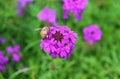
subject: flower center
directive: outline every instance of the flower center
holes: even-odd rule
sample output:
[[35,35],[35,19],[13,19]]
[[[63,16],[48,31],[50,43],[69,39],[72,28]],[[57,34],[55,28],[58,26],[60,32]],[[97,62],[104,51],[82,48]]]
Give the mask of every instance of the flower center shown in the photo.
[[62,35],[59,31],[55,31],[57,32],[51,36],[56,40],[61,42],[63,38],[63,33]]
[[94,33],[94,31],[91,31],[92,36]]
[[78,0],[74,0],[72,1],[76,1]]

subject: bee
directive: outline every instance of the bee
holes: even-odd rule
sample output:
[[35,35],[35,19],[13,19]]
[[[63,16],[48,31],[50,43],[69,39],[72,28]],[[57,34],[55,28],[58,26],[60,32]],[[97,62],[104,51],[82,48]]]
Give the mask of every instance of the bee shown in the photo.
[[[48,33],[50,32],[50,27],[55,25],[52,24],[50,23],[45,23],[45,26],[42,28],[38,28],[34,30],[39,30],[40,31],[40,35],[42,39],[44,39],[48,37]],[[44,24],[43,23],[43,25],[44,25]]]
[[44,26],[43,28],[39,28],[34,30],[39,30],[40,31],[40,35],[42,39],[44,39],[48,37],[49,29],[50,29],[49,26]]
[[46,26],[42,28],[40,32],[40,34],[43,40],[44,39],[48,37],[49,28],[50,27]]

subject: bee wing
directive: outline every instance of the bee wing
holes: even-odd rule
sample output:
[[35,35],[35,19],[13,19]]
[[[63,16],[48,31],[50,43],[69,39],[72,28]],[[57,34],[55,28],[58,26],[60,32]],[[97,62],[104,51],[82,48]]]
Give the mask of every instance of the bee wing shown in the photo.
[[37,29],[33,29],[36,31],[41,31],[42,28],[35,28]]

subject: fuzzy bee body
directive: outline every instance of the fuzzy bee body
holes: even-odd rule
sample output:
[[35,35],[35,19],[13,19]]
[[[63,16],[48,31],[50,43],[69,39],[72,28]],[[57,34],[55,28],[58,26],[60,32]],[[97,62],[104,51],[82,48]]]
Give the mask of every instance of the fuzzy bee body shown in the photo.
[[[36,31],[40,31],[40,35],[42,39],[44,39],[48,37],[48,33],[49,33],[50,29],[51,26],[54,26],[53,24],[50,23],[47,23],[45,22],[45,24],[42,24],[42,26],[44,26],[43,28],[37,28],[35,29]],[[44,25],[45,25],[45,26]]]
[[42,28],[41,27],[40,34],[42,39],[43,39],[47,38],[49,30],[49,28],[50,27],[46,26]]

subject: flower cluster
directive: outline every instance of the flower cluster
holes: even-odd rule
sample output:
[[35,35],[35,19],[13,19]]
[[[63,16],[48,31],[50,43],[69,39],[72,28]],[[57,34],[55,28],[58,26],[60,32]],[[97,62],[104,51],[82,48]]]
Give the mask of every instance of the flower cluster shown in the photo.
[[16,46],[11,47],[13,46],[8,46],[6,49],[7,53],[12,54],[12,57],[13,61],[18,62],[20,61],[21,57],[20,56],[20,52],[19,54],[20,50],[20,45],[14,45]]
[[43,9],[43,10],[38,13],[37,17],[38,19],[43,21],[46,22],[50,23],[55,26],[57,26],[56,17],[56,11],[48,8],[46,7],[44,8]]
[[4,44],[6,41],[6,39],[2,37],[0,37],[0,44]]
[[20,16],[22,16],[24,13],[24,9],[28,4],[32,2],[32,0],[17,0],[17,6],[18,10],[17,14]]
[[80,21],[82,18],[82,13],[85,9],[88,2],[88,0],[62,0],[63,2],[63,8],[62,6],[63,12],[63,17],[64,19],[68,19],[69,12],[73,13],[75,18],[76,18],[76,20]]
[[[45,22],[52,23],[52,26],[49,27],[49,31],[46,35],[46,31],[44,29],[46,36],[47,34],[46,38],[42,39],[40,45],[41,49],[42,49],[49,54],[54,58],[58,57],[60,58],[64,58],[68,59],[69,58],[71,54],[74,49],[75,45],[75,42],[78,37],[77,34],[72,31],[71,30],[71,29],[66,26],[61,26],[57,25],[56,18],[56,12],[53,10],[46,7],[37,15],[37,17],[38,19],[43,21]],[[73,13],[75,18],[79,21],[80,20],[82,19],[82,13],[85,9],[88,2],[88,0],[62,0],[63,2],[63,7],[62,5],[63,11],[63,15],[64,19],[68,19],[69,12]],[[101,31],[98,27],[98,26],[94,24],[95,25],[92,25],[83,29],[84,36],[84,40],[90,43],[91,44],[93,44],[100,40],[102,36],[102,32]],[[55,26],[57,27],[52,27]]]
[[8,63],[9,59],[6,57],[4,55],[2,51],[0,51],[0,71],[4,71],[6,68],[6,64]]
[[98,41],[101,40],[102,36],[102,32],[101,31],[97,25],[93,24],[94,25],[91,25],[87,27],[86,26],[83,30],[84,38],[84,40],[90,43],[90,44],[94,44]]
[[[20,56],[20,52],[19,54],[20,50],[20,45],[14,45],[16,46],[11,47],[13,46],[8,46],[6,49],[7,53],[10,54],[12,54],[12,57],[13,61],[18,62],[20,61],[21,57]],[[6,57],[7,54],[3,55],[5,54],[0,50],[0,72],[5,71],[6,67],[6,65],[9,63],[7,62],[11,59],[8,57]],[[6,42],[6,38],[0,37],[0,44],[4,44]]]
[[75,46],[74,47],[75,42],[78,37],[77,34],[72,31],[71,30],[71,29],[66,26],[61,26],[57,27],[50,27],[49,34],[48,32],[48,37],[44,39],[41,40],[41,42],[40,46],[43,50],[49,54],[54,58],[58,57],[63,58],[64,58],[68,59],[70,56]]

